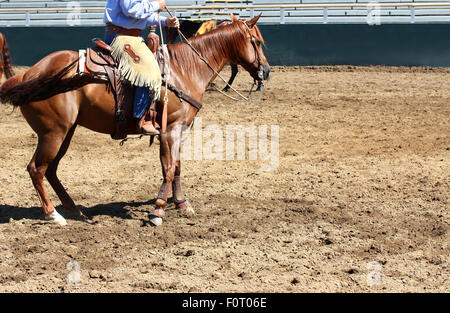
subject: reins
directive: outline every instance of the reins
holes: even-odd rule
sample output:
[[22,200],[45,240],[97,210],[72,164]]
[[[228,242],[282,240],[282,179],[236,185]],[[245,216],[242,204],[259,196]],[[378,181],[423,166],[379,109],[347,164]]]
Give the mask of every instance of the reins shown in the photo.
[[[170,67],[168,73],[167,72],[167,77],[163,77],[163,81],[165,89],[165,93],[163,103],[162,122],[161,129],[161,133],[166,133],[167,123],[168,98],[168,94],[167,81],[169,80],[170,72]],[[158,21],[160,30],[162,47],[164,47],[164,40],[162,31],[162,27],[160,18],[160,14],[158,14]],[[163,51],[163,67],[165,70],[166,66],[166,57],[164,49]]]
[[[191,43],[184,35],[178,27],[177,30],[179,35],[188,45],[194,52],[222,81],[237,94],[244,100],[240,100],[226,94],[223,91],[219,90],[215,87],[214,88],[222,94],[227,97],[235,101],[240,102],[256,102],[260,100],[262,96],[262,87],[260,90],[260,94],[259,98],[255,101],[250,98],[253,89],[256,83],[256,79],[253,83],[249,93],[248,98],[243,95],[233,87],[219,74],[197,50],[193,47]],[[165,9],[172,18],[173,16],[172,14],[167,7]],[[260,64],[259,55],[255,47],[255,51],[258,57],[258,61]],[[261,79],[260,86],[263,86]],[[247,28],[249,27],[244,23]],[[161,22],[160,25],[161,28]],[[161,34],[162,37],[162,31]]]
[[[262,87],[259,91],[260,92],[258,98],[255,100],[251,99],[251,95],[253,92],[253,90],[257,83],[254,81],[251,86],[250,90],[249,91],[248,97],[247,97],[243,99],[238,99],[227,94],[226,93],[215,86],[212,87],[217,91],[226,97],[237,102],[258,102],[261,100],[263,93]],[[260,87],[264,86],[262,81],[259,81],[258,83],[258,87]],[[227,82],[227,86],[231,86],[228,84]]]
[[[241,100],[226,94],[214,86],[217,91],[223,95],[237,102],[258,102],[262,98],[263,90],[263,77],[262,66],[259,53],[254,41],[254,37],[252,35],[251,42],[255,49],[256,56],[258,63],[258,80],[255,79],[249,91],[248,97],[246,97],[229,84],[208,62],[195,48],[191,43],[184,35],[178,26],[177,30],[179,35],[202,61],[213,71],[215,75],[225,82],[226,85],[242,98]],[[165,92],[163,102],[163,107],[161,129],[160,135],[165,134],[167,127],[168,94],[169,89],[176,94],[181,99],[188,100],[190,104],[197,108],[199,110],[202,105],[187,95],[183,95],[181,91],[176,88],[172,85],[168,83],[170,72],[170,67],[168,67],[168,77],[163,77],[162,81],[165,88]],[[158,12],[158,21],[162,47],[164,47],[164,38],[162,30],[162,26],[160,16],[160,12]],[[259,97],[255,100],[251,99],[251,95],[257,83],[260,90]],[[136,137],[123,139],[119,144],[121,146],[127,141],[131,139],[139,139],[143,137],[142,135]],[[167,60],[165,54],[163,51],[163,65],[165,69]],[[167,7],[165,9],[172,18],[173,16]],[[153,141],[153,135],[150,138],[150,146]],[[244,23],[244,24],[251,35],[248,25]]]

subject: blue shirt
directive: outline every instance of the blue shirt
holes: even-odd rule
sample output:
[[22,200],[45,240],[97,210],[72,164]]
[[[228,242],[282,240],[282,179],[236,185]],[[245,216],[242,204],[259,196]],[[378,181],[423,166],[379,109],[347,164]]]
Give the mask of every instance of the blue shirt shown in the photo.
[[[142,30],[150,26],[154,26],[158,25],[158,16],[159,4],[157,1],[143,0],[108,0],[106,5],[104,17],[104,22],[109,23],[128,29],[140,29]],[[159,16],[163,27],[164,26],[167,18],[163,16]]]

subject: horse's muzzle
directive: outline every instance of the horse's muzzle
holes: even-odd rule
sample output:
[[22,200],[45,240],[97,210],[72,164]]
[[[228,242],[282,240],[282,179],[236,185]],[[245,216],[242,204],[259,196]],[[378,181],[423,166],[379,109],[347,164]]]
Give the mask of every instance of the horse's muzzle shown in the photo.
[[264,80],[268,80],[270,75],[271,68],[268,64],[266,65],[262,65],[262,77],[263,75],[262,79]]
[[256,71],[256,76],[257,77],[253,76],[255,80],[259,81],[268,80],[270,73],[271,69],[269,65],[268,64],[266,65],[260,64],[257,73]]

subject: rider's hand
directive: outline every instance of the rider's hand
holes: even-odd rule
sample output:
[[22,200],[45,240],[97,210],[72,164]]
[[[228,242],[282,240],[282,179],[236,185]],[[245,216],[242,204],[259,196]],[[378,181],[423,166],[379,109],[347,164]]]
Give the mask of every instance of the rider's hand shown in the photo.
[[156,0],[156,2],[158,2],[160,7],[160,11],[164,10],[166,6],[166,4],[165,0]]
[[179,28],[179,21],[177,17],[170,17],[168,18],[167,18],[166,22],[166,26],[168,27],[172,27]]

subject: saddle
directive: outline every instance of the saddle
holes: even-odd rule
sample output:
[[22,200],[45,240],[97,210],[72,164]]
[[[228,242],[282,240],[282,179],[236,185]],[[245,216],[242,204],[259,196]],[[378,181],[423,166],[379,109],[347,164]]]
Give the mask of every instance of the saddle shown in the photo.
[[[92,48],[86,48],[84,58],[80,51],[79,73],[89,73],[95,77],[107,82],[109,91],[113,93],[116,105],[115,110],[116,127],[114,133],[110,135],[112,139],[126,139],[127,133],[128,121],[131,119],[135,87],[121,79],[120,73],[117,69],[117,65],[110,53],[111,47],[98,38],[95,38],[91,41],[96,45]],[[159,65],[163,81],[166,81],[167,89],[173,92],[181,101],[185,101],[194,107],[198,110],[202,109],[202,104],[173,85],[167,82],[167,77],[169,70],[164,61],[164,48],[159,45],[159,37],[151,31],[147,39],[147,45],[154,54]],[[153,100],[145,115],[145,120],[151,121],[156,129],[161,128],[156,121],[156,105]]]
[[[110,135],[112,139],[122,139],[126,138],[128,129],[128,122],[132,117],[134,95],[136,87],[121,79],[121,73],[117,69],[118,65],[111,55],[111,47],[98,38],[94,38],[92,41],[94,45],[93,49],[87,47],[84,62],[80,62],[80,72],[89,73],[97,77],[101,77],[108,82],[108,91],[113,93],[115,101],[115,119],[116,125],[114,133]],[[159,128],[156,122],[156,108],[153,100],[150,107],[145,113],[145,119],[152,121],[155,128]]]

